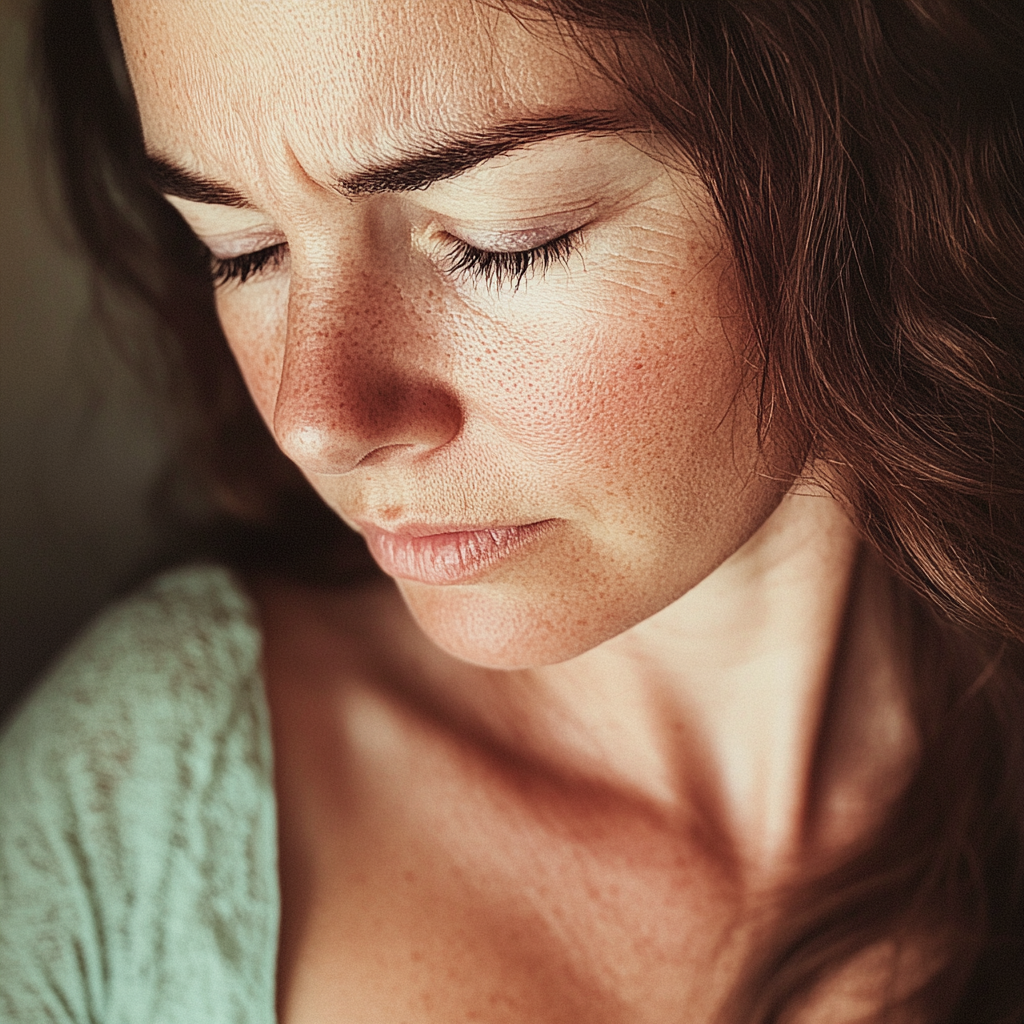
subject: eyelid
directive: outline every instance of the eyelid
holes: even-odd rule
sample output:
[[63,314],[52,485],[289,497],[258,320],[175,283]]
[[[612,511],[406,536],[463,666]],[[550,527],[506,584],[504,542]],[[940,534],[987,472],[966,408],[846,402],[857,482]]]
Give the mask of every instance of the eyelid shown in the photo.
[[166,201],[177,210],[196,236],[210,251],[215,258],[230,259],[281,243],[285,241],[283,233],[265,214],[257,210],[222,206],[215,204],[206,204],[165,195]]
[[544,222],[535,226],[524,226],[493,228],[445,220],[437,225],[444,233],[478,250],[499,253],[513,253],[531,250],[586,227],[593,217],[594,211],[590,208],[545,218]]
[[255,232],[251,231],[243,234],[207,235],[199,235],[200,239],[215,259],[228,260],[247,255],[285,243],[286,239],[281,232],[269,229]]

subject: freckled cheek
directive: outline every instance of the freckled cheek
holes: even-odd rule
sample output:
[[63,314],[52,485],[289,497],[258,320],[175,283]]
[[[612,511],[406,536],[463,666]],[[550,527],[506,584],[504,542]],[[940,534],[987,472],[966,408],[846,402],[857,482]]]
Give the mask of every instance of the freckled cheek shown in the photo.
[[250,286],[249,292],[227,286],[218,293],[216,303],[218,315],[227,340],[255,404],[264,421],[271,427],[283,365],[287,330],[287,288],[268,282]]
[[588,325],[550,322],[534,326],[530,333],[544,341],[510,346],[513,351],[530,353],[531,359],[506,361],[501,377],[507,382],[490,408],[505,435],[554,467],[586,464],[618,475],[638,458],[670,460],[675,465],[682,459],[711,456],[720,433],[725,444],[730,431],[718,431],[740,386],[741,370],[733,346],[715,317],[695,317],[690,310],[667,309],[661,317],[594,316]]

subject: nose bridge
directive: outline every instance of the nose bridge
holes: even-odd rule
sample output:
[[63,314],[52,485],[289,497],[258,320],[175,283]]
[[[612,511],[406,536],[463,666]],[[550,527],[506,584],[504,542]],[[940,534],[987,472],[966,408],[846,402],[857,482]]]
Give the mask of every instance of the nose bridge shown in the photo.
[[273,416],[273,429],[279,445],[301,468],[316,474],[342,474],[367,461],[420,454],[446,444],[460,431],[461,414],[453,393],[415,355],[415,343],[429,344],[398,287],[382,274],[352,266],[295,280],[289,299],[286,345]]

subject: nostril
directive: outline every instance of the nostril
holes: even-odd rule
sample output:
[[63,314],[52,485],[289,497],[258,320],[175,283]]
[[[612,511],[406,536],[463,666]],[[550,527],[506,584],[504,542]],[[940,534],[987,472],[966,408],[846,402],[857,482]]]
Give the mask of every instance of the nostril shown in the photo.
[[387,459],[391,454],[397,454],[398,449],[406,449],[415,448],[417,445],[409,444],[386,444],[374,449],[366,454],[356,465],[355,468],[372,466]]

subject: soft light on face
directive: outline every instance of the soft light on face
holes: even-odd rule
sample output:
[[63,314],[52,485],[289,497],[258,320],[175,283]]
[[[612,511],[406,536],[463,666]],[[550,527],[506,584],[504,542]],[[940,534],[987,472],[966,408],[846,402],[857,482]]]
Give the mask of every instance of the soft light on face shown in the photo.
[[[782,491],[760,475],[753,404],[743,388],[747,329],[730,259],[709,198],[693,177],[656,161],[629,131],[566,132],[571,123],[600,127],[624,116],[616,92],[549,40],[474,0],[299,0],[244,6],[221,0],[118,0],[117,13],[150,151],[204,179],[231,187],[236,205],[174,200],[229,276],[216,293],[224,329],[264,419],[328,504],[375,539],[374,550],[394,572],[410,565],[454,566],[450,579],[399,579],[401,591],[425,632],[453,653],[481,664],[510,667],[563,661],[616,635],[678,598],[739,547],[774,509]],[[461,139],[465,172],[409,191],[382,171]],[[410,540],[405,536],[475,531],[468,539]],[[501,138],[536,141],[502,154]],[[505,529],[545,523],[532,533]]]

